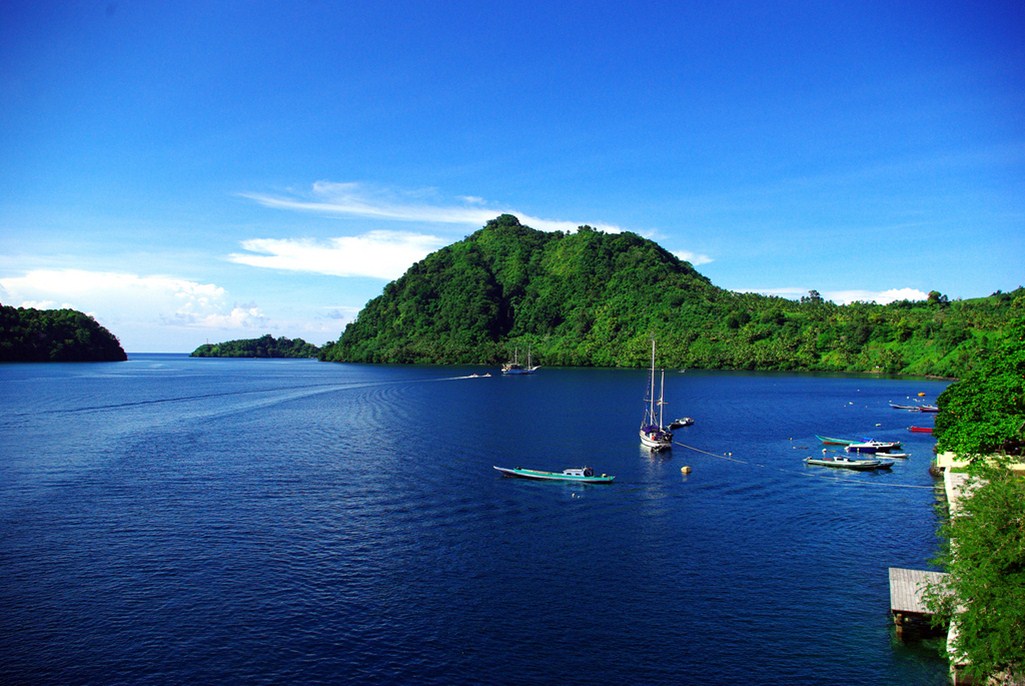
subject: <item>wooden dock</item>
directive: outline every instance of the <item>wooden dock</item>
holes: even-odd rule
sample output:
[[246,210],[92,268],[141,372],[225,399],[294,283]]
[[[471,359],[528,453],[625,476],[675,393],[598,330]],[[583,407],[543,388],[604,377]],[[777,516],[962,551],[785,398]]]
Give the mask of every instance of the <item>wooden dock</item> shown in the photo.
[[947,576],[945,573],[901,568],[889,568],[890,606],[898,636],[904,639],[905,631],[918,637],[935,631],[930,625],[932,613],[926,608],[924,601],[924,593],[927,586],[932,583],[937,583]]

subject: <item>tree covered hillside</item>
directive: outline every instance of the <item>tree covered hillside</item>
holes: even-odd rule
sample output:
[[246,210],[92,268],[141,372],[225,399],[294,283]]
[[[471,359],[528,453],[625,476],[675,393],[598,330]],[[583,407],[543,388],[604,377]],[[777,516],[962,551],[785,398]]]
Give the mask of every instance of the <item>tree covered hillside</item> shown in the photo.
[[292,339],[285,337],[275,338],[269,334],[256,339],[241,339],[212,344],[203,344],[190,354],[191,357],[231,357],[254,358],[315,358],[319,356],[320,350],[317,346],[309,343],[300,338]]
[[123,361],[128,358],[117,338],[88,315],[71,309],[49,310],[39,310],[32,308],[17,308],[0,305],[0,362],[36,362]]
[[856,371],[953,376],[970,367],[1004,324],[1015,300],[1022,302],[1024,290],[967,301],[951,301],[935,291],[927,301],[838,306],[811,292],[802,302],[723,290],[655,243],[632,233],[606,234],[585,226],[571,234],[543,232],[521,225],[515,217],[503,214],[469,237],[429,255],[384,289],[346,328],[338,342],[324,348],[321,357],[332,361],[421,363],[497,363],[530,345],[536,360],[545,365],[600,366],[646,366],[652,337],[658,340],[660,363],[668,366],[719,369],[767,369]]

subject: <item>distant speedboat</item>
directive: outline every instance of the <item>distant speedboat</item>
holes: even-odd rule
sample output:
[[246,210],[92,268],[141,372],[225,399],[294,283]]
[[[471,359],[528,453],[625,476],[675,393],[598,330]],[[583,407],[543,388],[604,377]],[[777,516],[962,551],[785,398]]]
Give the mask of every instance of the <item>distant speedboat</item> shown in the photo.
[[677,419],[670,423],[669,428],[674,430],[683,427],[692,425],[694,422],[693,418],[689,417],[676,418]]
[[576,482],[581,483],[612,483],[615,477],[606,474],[596,475],[591,467],[569,468],[565,469],[561,472],[527,469],[518,467],[508,468],[493,466],[494,469],[508,476],[539,480]]

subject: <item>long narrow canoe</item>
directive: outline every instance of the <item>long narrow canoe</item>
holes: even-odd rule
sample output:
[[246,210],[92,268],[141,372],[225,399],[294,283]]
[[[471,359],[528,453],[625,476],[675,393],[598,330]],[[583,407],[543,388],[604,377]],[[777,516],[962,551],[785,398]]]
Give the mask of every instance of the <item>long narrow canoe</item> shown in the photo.
[[574,468],[568,468],[560,472],[556,472],[519,468],[521,467],[507,468],[493,466],[494,469],[508,476],[540,480],[576,482],[581,483],[612,483],[615,477],[606,474],[596,475],[590,467]]
[[824,444],[831,445],[848,445],[860,442],[860,439],[849,439],[835,438],[818,435],[815,437]]
[[884,469],[890,469],[893,465],[892,461],[872,459],[868,460],[862,459],[853,459],[842,456],[824,457],[820,458],[810,457],[805,458],[804,462],[809,465],[822,466],[855,470],[860,471],[868,471]]
[[929,434],[933,433],[933,427],[913,426],[909,426],[907,431],[918,433],[929,433]]

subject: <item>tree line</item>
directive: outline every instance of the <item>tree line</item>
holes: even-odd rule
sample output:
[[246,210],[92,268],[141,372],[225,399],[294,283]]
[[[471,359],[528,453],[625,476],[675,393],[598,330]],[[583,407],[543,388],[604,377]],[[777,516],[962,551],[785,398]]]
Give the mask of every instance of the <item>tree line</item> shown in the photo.
[[299,338],[291,339],[284,337],[275,338],[268,333],[260,338],[252,339],[241,339],[212,344],[205,344],[200,346],[189,355],[193,357],[234,357],[257,358],[318,358],[320,354],[320,348]]

